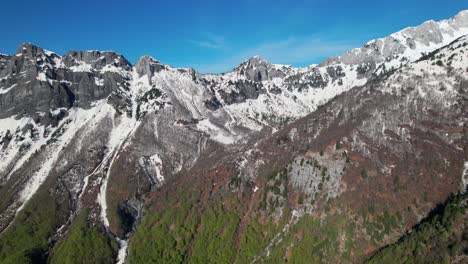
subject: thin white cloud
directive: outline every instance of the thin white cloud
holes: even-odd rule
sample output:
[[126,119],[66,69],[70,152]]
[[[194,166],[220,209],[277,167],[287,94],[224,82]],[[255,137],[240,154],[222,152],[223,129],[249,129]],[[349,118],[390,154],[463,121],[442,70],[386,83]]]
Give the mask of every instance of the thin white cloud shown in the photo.
[[259,54],[274,63],[288,64],[292,64],[294,65],[306,63],[321,58],[338,55],[353,48],[355,46],[343,41],[336,41],[316,39],[314,38],[304,39],[290,38],[289,40],[264,44],[251,51],[247,51],[246,55],[253,54]]
[[356,45],[342,40],[328,40],[317,38],[287,38],[289,39],[270,42],[247,48],[232,56],[213,64],[200,65],[196,68],[202,72],[211,72],[215,73],[228,71],[236,66],[240,63],[250,58],[255,55],[259,55],[273,63],[284,64],[290,64],[295,66],[315,63],[319,63],[321,59],[328,57],[339,55],[357,46]]
[[191,39],[187,41],[189,42],[203,48],[216,49],[223,49],[226,47],[225,42],[225,38],[222,36],[214,34],[205,31],[199,39]]

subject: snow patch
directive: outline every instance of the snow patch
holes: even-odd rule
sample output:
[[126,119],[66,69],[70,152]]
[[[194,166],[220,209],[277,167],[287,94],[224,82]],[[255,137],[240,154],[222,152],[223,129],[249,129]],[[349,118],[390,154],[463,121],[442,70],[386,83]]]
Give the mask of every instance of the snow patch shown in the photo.
[[225,144],[232,144],[236,141],[234,137],[233,137],[227,132],[223,129],[215,125],[208,119],[205,119],[197,123],[197,129],[204,132],[210,136],[211,138],[220,143]]
[[8,92],[12,89],[18,85],[16,84],[14,84],[6,88],[1,88],[0,90],[0,94],[4,94]]
[[95,84],[98,86],[104,86],[104,79],[96,77],[94,78],[95,80]]
[[[79,108],[74,108],[70,109],[69,117],[62,121],[57,129],[64,130],[63,134],[59,137],[55,138],[56,142],[49,146],[51,148],[40,169],[32,175],[19,194],[19,200],[21,204],[16,213],[18,213],[36,192],[56,165],[59,159],[62,149],[67,146],[78,130],[90,121],[100,109],[100,107],[96,107],[87,110]],[[42,145],[47,144],[48,138],[42,138],[36,145],[35,149],[39,149]],[[22,162],[19,162],[15,165],[20,165],[25,161],[24,158],[28,159],[30,155],[24,155]],[[35,151],[30,150],[29,153],[33,153]],[[53,133],[48,136],[52,138]]]
[[[129,118],[125,115],[121,115],[121,120],[117,120],[113,119],[114,127],[111,132],[109,140],[107,144],[108,152],[103,160],[107,161],[110,160],[108,167],[112,168],[113,163],[117,157],[118,150],[119,150],[133,131],[136,125],[136,120]],[[106,176],[102,179],[102,183],[98,197],[98,202],[101,207],[101,219],[107,229],[109,225],[107,215],[107,204],[106,200],[107,188],[108,180],[110,175],[111,169],[109,169],[106,174]],[[118,125],[114,123],[119,122]],[[111,116],[114,117],[114,115]]]
[[463,193],[468,191],[468,161],[465,161],[463,170],[461,178],[461,192],[463,192]]
[[69,70],[73,72],[92,72],[93,70],[93,69],[92,65],[86,63],[82,61],[75,60],[76,65],[69,67]]
[[162,173],[162,161],[159,155],[157,154],[155,154],[150,157],[150,159],[151,161],[154,166],[156,174],[156,177],[158,181],[158,184],[160,184],[164,182],[164,177]]
[[45,73],[41,72],[39,72],[37,78],[37,80],[41,81],[46,82],[48,78],[46,77]]
[[[121,117],[115,120],[115,110],[112,108],[111,114],[113,122],[113,126],[107,146],[108,147],[108,151],[104,159],[106,164],[109,159],[108,168],[112,168],[113,163],[117,157],[118,152],[124,145],[135,129],[141,123],[136,120],[137,103],[135,98],[139,87],[135,83],[136,79],[132,78],[130,88],[132,92],[132,117],[130,118],[125,115],[119,116]],[[107,204],[106,200],[107,186],[111,170],[109,169],[103,179],[101,179],[102,183],[97,199],[98,202],[101,208],[101,212],[100,214],[101,220],[107,229],[109,226],[109,222],[107,216]],[[136,70],[134,68],[131,76],[137,76]]]
[[113,65],[109,64],[105,66],[99,71],[102,73],[116,73],[124,77],[129,77],[130,73],[126,70],[120,67],[117,67]]

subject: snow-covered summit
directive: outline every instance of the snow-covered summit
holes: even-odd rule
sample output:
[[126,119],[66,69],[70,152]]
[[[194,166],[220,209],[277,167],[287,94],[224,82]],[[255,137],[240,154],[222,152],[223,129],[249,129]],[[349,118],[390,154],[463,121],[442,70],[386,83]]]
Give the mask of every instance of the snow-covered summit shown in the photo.
[[448,44],[459,37],[468,34],[468,9],[460,12],[453,18],[436,22],[431,20],[414,27],[409,27],[383,38],[375,39],[368,42],[362,47],[351,50],[340,56],[330,58],[319,64],[322,66],[328,66],[342,63],[348,65],[358,65],[362,71],[370,72],[379,75],[400,67],[409,62],[415,61],[425,54],[432,51],[437,48]]

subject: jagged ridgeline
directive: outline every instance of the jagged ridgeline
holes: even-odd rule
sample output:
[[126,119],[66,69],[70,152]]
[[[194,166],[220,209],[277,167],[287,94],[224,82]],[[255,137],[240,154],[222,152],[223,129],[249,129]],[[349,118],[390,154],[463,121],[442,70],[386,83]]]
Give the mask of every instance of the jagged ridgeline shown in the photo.
[[[256,56],[224,74],[201,74],[192,69],[173,68],[145,55],[132,66],[123,56],[110,51],[73,51],[62,56],[27,43],[21,45],[14,55],[0,55],[0,263],[348,263],[402,261],[463,263],[467,261],[466,222],[466,194],[449,199],[452,194],[465,192],[468,184],[468,132],[466,123],[468,104],[468,11],[462,11],[450,20],[430,21],[369,42],[362,47],[304,68],[274,64]],[[422,222],[438,205],[448,200],[446,209]]]

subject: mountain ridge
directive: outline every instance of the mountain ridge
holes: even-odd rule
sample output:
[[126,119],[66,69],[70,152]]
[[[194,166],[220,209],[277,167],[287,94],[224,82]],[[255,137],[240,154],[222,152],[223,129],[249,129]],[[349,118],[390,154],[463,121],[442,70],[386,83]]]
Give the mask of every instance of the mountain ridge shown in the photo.
[[[390,37],[396,39],[403,35],[403,36],[410,31],[416,31],[419,29],[424,27],[429,24],[436,24],[440,30],[453,33],[453,32],[462,28],[467,28],[466,24],[468,23],[468,10],[462,10],[451,18],[438,21],[428,20],[416,26],[411,26],[391,34],[387,37],[377,38],[369,41],[362,47],[375,43],[375,42],[384,40]],[[52,51],[44,50],[46,52],[55,54],[60,57],[64,57],[72,53],[92,53],[96,52],[113,54],[125,58],[124,55],[120,54],[115,51],[111,50],[99,51],[101,50],[72,50],[61,56],[59,54]],[[0,53],[0,55],[7,56],[12,56],[21,54],[24,46],[31,46],[42,49],[42,48],[29,42],[25,42],[20,44],[15,54],[11,55]],[[330,60],[335,60],[341,58],[345,54],[353,52],[362,48],[355,48],[341,55],[335,56],[318,63],[317,65],[324,65],[328,64]],[[220,73],[218,74],[225,74],[234,70],[244,63],[252,60],[259,59],[271,64],[259,55],[256,55],[242,62],[231,71]],[[144,57],[149,57],[158,62],[158,60],[150,55],[142,55],[137,61]],[[193,67],[182,67],[179,69],[189,69]],[[317,64],[312,64],[301,68],[306,68]],[[300,69],[291,65],[283,65],[298,69]],[[461,34],[468,34],[468,28],[466,32]],[[212,73],[203,73],[206,74],[214,74]],[[448,24],[451,28],[447,28]],[[280,64],[272,64],[275,65],[282,65]],[[448,42],[444,43],[448,45]],[[130,65],[135,66],[130,63]],[[170,66],[165,64],[163,65]]]

